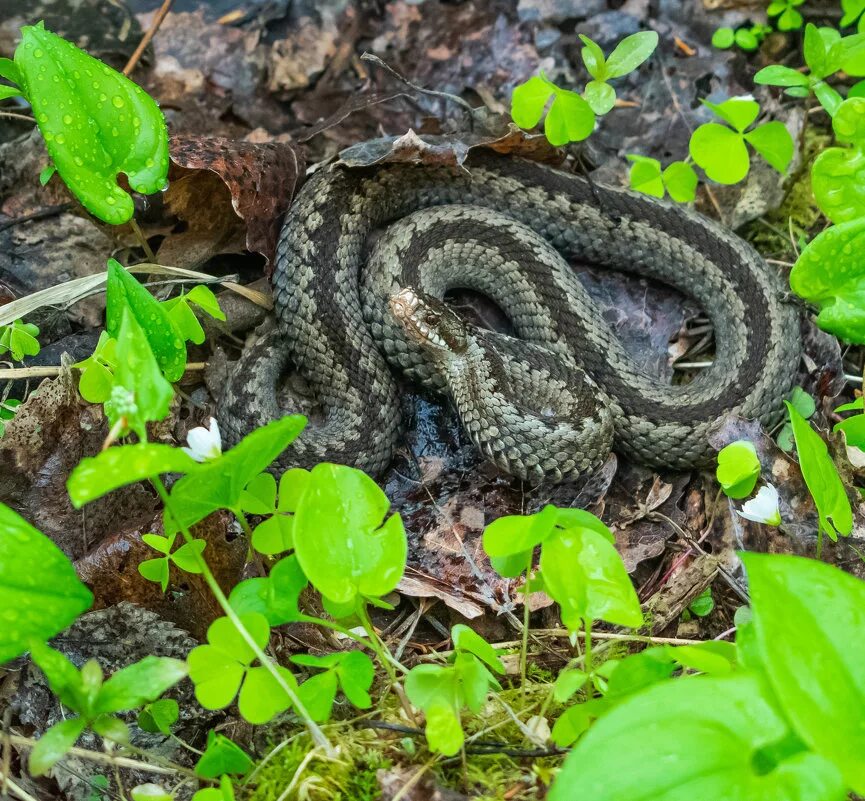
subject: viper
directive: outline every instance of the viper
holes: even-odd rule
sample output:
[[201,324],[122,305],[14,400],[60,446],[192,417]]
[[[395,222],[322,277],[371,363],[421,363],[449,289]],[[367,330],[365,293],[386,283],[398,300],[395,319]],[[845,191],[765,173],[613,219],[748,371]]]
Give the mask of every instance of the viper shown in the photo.
[[[652,466],[685,470],[705,464],[713,454],[708,435],[726,415],[738,415],[773,427],[782,417],[782,402],[793,385],[801,354],[798,314],[778,274],[741,238],[696,212],[623,189],[593,184],[581,177],[523,159],[487,152],[469,156],[463,167],[396,164],[360,169],[322,167],[307,180],[287,213],[278,244],[273,283],[277,325],[245,349],[224,394],[217,417],[228,443],[287,412],[277,402],[277,386],[290,366],[304,379],[321,414],[281,456],[280,466],[309,466],[322,460],[350,464],[376,475],[390,463],[403,429],[396,371],[453,399],[467,433],[483,455],[513,475],[532,480],[570,480],[596,468],[614,450]],[[603,317],[570,264],[575,261],[660,281],[694,299],[710,316],[715,336],[714,363],[687,383],[674,386],[640,369]],[[513,323],[514,337],[470,326],[441,301],[455,287],[482,292],[500,307]]]

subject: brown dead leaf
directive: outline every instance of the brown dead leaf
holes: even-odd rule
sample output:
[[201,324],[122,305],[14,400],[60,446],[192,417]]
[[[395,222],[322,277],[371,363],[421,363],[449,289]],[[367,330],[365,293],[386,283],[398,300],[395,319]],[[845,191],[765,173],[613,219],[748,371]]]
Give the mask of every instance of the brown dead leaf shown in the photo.
[[[176,166],[165,198],[168,208],[190,224],[190,229],[203,232],[198,241],[219,233],[234,214],[245,222],[247,249],[261,254],[272,264],[282,219],[290,203],[305,168],[302,154],[292,143],[275,141],[265,142],[234,141],[219,137],[182,136],[171,137],[171,160]],[[213,175],[229,190],[227,196],[219,190]],[[230,206],[226,206],[225,199],[230,199]]]

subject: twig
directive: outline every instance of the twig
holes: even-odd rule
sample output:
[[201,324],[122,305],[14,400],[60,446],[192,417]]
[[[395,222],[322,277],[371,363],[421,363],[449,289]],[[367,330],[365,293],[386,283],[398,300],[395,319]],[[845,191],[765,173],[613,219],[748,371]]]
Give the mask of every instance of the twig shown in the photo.
[[3,778],[5,785],[9,790],[11,794],[20,799],[20,801],[38,801],[38,799],[31,795],[18,785],[9,777],[4,775],[0,778]]
[[131,73],[149,43],[161,25],[164,19],[167,15],[174,0],[163,0],[162,5],[155,15],[153,22],[136,49],[133,53],[123,70],[123,74],[127,76]]
[[35,119],[25,115],[12,112],[4,111],[0,111],[0,117],[20,120],[35,123],[36,121]]
[[[0,369],[0,380],[16,380],[32,378],[55,377],[59,375],[62,367],[54,365],[44,366]],[[208,362],[193,362],[186,365],[186,372],[200,371],[206,369]]]

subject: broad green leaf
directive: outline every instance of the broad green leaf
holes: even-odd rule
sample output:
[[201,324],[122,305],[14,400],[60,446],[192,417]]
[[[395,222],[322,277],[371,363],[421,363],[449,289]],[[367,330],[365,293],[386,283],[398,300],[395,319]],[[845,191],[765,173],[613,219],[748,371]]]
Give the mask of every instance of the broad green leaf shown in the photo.
[[555,146],[561,146],[571,142],[577,142],[585,139],[594,131],[595,119],[595,114],[589,104],[577,93],[566,90],[558,90],[546,118],[545,125],[545,133],[549,142]]
[[87,722],[79,717],[65,719],[50,728],[41,736],[31,751],[29,765],[31,775],[35,777],[43,775],[74,746],[78,738],[83,732]]
[[238,745],[225,736],[209,730],[206,749],[195,767],[196,774],[204,778],[215,779],[225,774],[244,775],[253,767],[253,761]]
[[554,683],[554,699],[559,703],[564,703],[568,700],[585,685],[589,678],[587,673],[578,669],[561,670]]
[[740,440],[726,446],[718,453],[718,466],[716,472],[717,479],[727,496],[734,499],[743,499],[752,493],[760,474],[761,468],[755,447],[751,441]]
[[179,448],[157,443],[140,443],[129,445],[109,447],[96,456],[83,458],[67,479],[67,489],[74,508],[78,508],[122,486],[166,473],[186,473],[198,468],[198,463]]
[[314,675],[309,678],[300,685],[298,693],[302,703],[313,720],[319,723],[325,722],[330,718],[338,687],[338,682],[335,671],[328,671]]
[[451,637],[456,650],[466,651],[476,656],[498,673],[503,674],[505,669],[494,648],[484,639],[469,627],[463,624],[456,624],[452,629]]
[[455,658],[453,668],[457,675],[463,705],[474,714],[480,713],[490,690],[499,691],[501,687],[494,677],[480,659],[465,651],[459,651]]
[[94,711],[98,713],[113,713],[136,708],[155,699],[187,675],[186,663],[176,659],[149,655],[139,661],[117,671],[104,683],[96,701]]
[[630,655],[619,661],[610,660],[599,668],[599,672],[610,665],[606,695],[610,699],[621,699],[634,694],[662,681],[668,680],[676,668],[675,661],[666,648],[659,646],[647,648],[640,652]]
[[165,698],[153,702],[146,705],[139,714],[137,722],[139,727],[143,730],[152,733],[170,734],[171,727],[179,720],[179,704],[175,699]]
[[719,104],[715,104],[703,99],[703,104],[709,108],[718,116],[725,120],[737,131],[741,133],[755,121],[759,113],[759,104],[752,99],[736,98],[731,98]]
[[842,96],[830,85],[823,81],[820,81],[813,86],[815,95],[822,106],[830,116],[834,116],[843,101]]
[[842,45],[842,49],[839,68],[844,71],[847,75],[859,77],[865,75],[865,34],[862,33],[863,22],[860,18],[860,29],[859,33],[849,36],[844,37],[841,41]]
[[865,184],[859,178],[865,168],[865,152],[857,148],[847,148],[831,147],[824,150],[817,156],[812,169],[812,187],[816,202],[825,215],[835,224],[849,222],[865,217]]
[[430,750],[434,753],[440,753],[445,756],[452,756],[458,753],[464,742],[464,733],[461,726],[459,715],[451,706],[444,704],[434,704],[425,710],[426,714],[426,722],[425,733]]
[[308,581],[297,561],[297,557],[293,554],[282,559],[272,568],[268,577],[248,579],[237,584],[231,593],[229,601],[233,609],[239,614],[257,612],[265,616],[272,627],[283,623],[300,620],[303,616],[298,607],[300,593],[307,587]]
[[810,22],[805,29],[803,49],[804,59],[812,74],[816,78],[822,78],[830,72],[827,63],[827,49],[825,40],[821,35],[818,28]]
[[309,482],[294,516],[294,545],[299,564],[310,581],[323,595],[336,602],[350,602],[358,596],[383,596],[394,589],[402,576],[407,554],[407,542],[400,514],[387,515],[391,503],[374,481],[362,472],[349,467],[324,463],[317,465],[310,473]]
[[103,738],[119,744],[128,744],[130,737],[129,727],[120,719],[112,715],[101,715],[92,720],[90,727]]
[[[252,479],[266,469],[298,435],[306,423],[306,419],[299,414],[281,418],[253,431],[234,447],[217,458],[201,464],[196,471],[186,475],[173,486],[171,491],[172,509],[178,517],[177,525],[191,526],[219,508],[238,509],[244,489]],[[166,515],[166,530],[174,530],[174,526]]]
[[[128,309],[140,327],[167,380],[173,382],[182,377],[186,364],[186,347],[171,323],[163,306],[116,260],[109,258],[106,287],[106,329],[110,335],[119,339],[119,333],[125,309]],[[118,350],[118,364],[122,367],[123,361]]]
[[782,123],[777,121],[773,121],[764,124],[744,134],[744,139],[774,168],[783,174],[792,160],[794,152],[794,144],[790,133]]
[[847,445],[860,448],[865,450],[865,414],[860,413],[847,418],[838,423],[833,427],[833,431],[843,431]]
[[534,76],[527,81],[515,87],[512,94],[511,107],[511,115],[515,124],[524,129],[530,129],[534,127],[540,122],[546,105],[554,91],[554,86],[540,76]]
[[101,668],[95,663],[97,675],[87,667],[88,686],[85,687],[83,672],[78,670],[72,662],[63,653],[35,639],[31,644],[30,650],[32,660],[43,672],[51,690],[63,704],[77,712],[84,714],[98,691],[101,678]]
[[793,8],[788,7],[777,19],[778,31],[784,31],[797,30],[802,27],[803,19],[801,14]]
[[674,201],[682,203],[691,202],[695,199],[698,177],[690,164],[682,161],[674,161],[665,168],[662,174],[663,183],[670,196]]
[[[263,667],[248,668],[238,699],[238,708],[241,715],[246,721],[254,725],[260,725],[268,722],[288,708],[291,702],[285,691],[267,669]],[[298,689],[294,675],[284,667],[277,665],[276,669],[286,684],[293,690]]]
[[591,108],[594,113],[598,115],[603,115],[609,112],[615,106],[616,93],[612,86],[603,81],[594,80],[587,83],[583,93],[584,98]]
[[0,665],[27,651],[31,640],[48,640],[68,626],[93,604],[93,594],[79,579],[72,564],[62,551],[50,540],[8,507],[0,503],[0,611],[3,623],[0,627]]
[[706,673],[720,675],[732,672],[736,665],[736,647],[733,643],[722,641],[708,641],[695,645],[689,645],[673,647],[669,646],[668,652],[670,657],[683,667]]
[[643,31],[625,37],[615,48],[606,61],[606,78],[613,78],[620,77],[634,70],[647,59],[656,49],[658,42],[658,34],[654,31]]
[[842,801],[846,796],[843,780],[832,763],[793,744],[781,750],[775,766],[772,748],[785,742],[789,736],[786,721],[766,697],[759,680],[747,673],[724,677],[695,677],[660,683],[624,701],[600,718],[569,753],[548,797],[550,801],[692,801],[696,799],[742,801]]
[[576,526],[559,531],[543,543],[540,564],[547,591],[561,607],[562,620],[571,631],[577,631],[586,620],[603,620],[614,624],[632,627],[639,627],[643,621],[639,602],[621,558],[615,548],[604,536],[587,527]]
[[130,792],[132,801],[174,801],[174,797],[172,793],[156,783],[144,783],[131,788]]
[[87,209],[102,220],[114,224],[124,223],[133,216],[133,200],[117,183],[117,173],[123,173],[134,191],[151,195],[165,187],[168,167],[168,138],[165,120],[156,103],[135,83],[46,29],[41,24],[21,28],[22,40],[14,55],[24,92],[31,105],[52,161],[66,184]]
[[710,179],[722,184],[735,184],[747,175],[749,167],[749,156],[742,135],[725,126],[715,123],[707,123],[698,127],[692,135],[689,144],[689,150],[692,158],[706,173]]
[[763,85],[769,85],[782,87],[799,86],[805,87],[809,86],[809,81],[808,76],[792,68],[777,64],[765,67],[758,71],[755,75],[753,79],[755,83]]
[[851,506],[842,482],[824,441],[813,429],[805,418],[801,416],[789,402],[785,401],[793,429],[799,461],[803,476],[817,508],[820,530],[828,535],[833,541],[837,539],[838,535],[847,536],[851,533],[853,524]]
[[660,163],[657,159],[631,154],[626,157],[632,164],[629,174],[630,187],[635,190],[659,198],[664,198],[665,188],[662,176]]
[[579,34],[579,37],[585,46],[581,50],[581,55],[584,65],[591,76],[597,81],[603,81],[608,77],[606,67],[606,60],[603,51],[598,44],[583,34]]
[[210,316],[221,321],[226,321],[226,316],[219,305],[218,299],[211,289],[205,285],[197,285],[190,290],[185,296],[188,301],[196,305]]
[[184,341],[190,341],[194,344],[202,344],[205,339],[205,332],[185,297],[177,297],[164,302],[162,304],[174,330]]
[[844,775],[845,782],[858,794],[865,792],[865,739],[861,711],[865,705],[865,583],[834,567],[818,561],[791,556],[749,553],[741,555],[747,571],[753,607],[753,622],[763,662],[778,702],[800,737],[818,754],[835,763]]
[[36,337],[39,333],[38,327],[29,323],[25,323],[21,320],[15,320],[9,325],[0,325],[0,354],[10,351],[13,361],[20,361],[26,356],[33,356],[39,354],[40,346]]
[[73,365],[81,372],[79,383],[79,392],[84,399],[91,403],[102,403],[109,398],[113,382],[113,371],[116,365],[116,340],[104,330],[100,332],[99,339],[93,353],[87,358]]
[[758,48],[763,36],[758,37],[751,28],[740,28],[735,31],[735,43],[742,49],[746,51],[752,51]]
[[21,85],[21,76],[19,71],[13,60],[4,57],[0,57],[0,77],[1,77],[19,86]]
[[[502,557],[516,554],[523,555],[541,543],[554,532],[559,516],[559,511],[554,505],[546,505],[540,512],[530,515],[511,515],[498,518],[486,526],[483,535],[483,548],[490,557]],[[523,568],[527,565],[524,559]]]
[[840,22],[840,27],[847,27],[856,22],[865,9],[865,0],[841,0],[841,8],[844,13]]
[[817,235],[805,248],[791,271],[790,286],[796,294],[821,308],[816,321],[820,327],[848,342],[865,343],[865,259],[861,258],[865,247],[865,217],[833,225]]

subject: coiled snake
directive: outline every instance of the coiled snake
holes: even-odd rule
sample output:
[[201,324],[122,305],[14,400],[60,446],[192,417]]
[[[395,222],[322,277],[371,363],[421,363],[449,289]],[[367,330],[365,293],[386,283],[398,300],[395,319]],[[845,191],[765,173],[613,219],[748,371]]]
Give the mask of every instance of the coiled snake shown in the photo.
[[[621,189],[591,185],[584,179],[520,159],[487,153],[470,157],[461,172],[444,167],[395,165],[359,170],[322,168],[307,181],[288,212],[279,242],[273,283],[279,327],[245,350],[222,400],[218,420],[228,443],[285,412],[277,406],[276,384],[290,362],[306,380],[323,411],[323,422],[304,431],[280,459],[283,466],[331,461],[354,465],[375,474],[389,465],[402,429],[397,385],[389,364],[430,387],[449,392],[474,443],[503,469],[526,479],[573,479],[601,464],[612,446],[627,456],[655,466],[685,469],[705,463],[712,451],[706,438],[719,419],[732,412],[774,426],[796,375],[801,349],[797,310],[783,299],[783,283],[748,244],[699,214]],[[671,386],[639,369],[602,317],[566,260],[574,259],[663,281],[698,301],[715,325],[715,363],[686,385]],[[465,326],[435,300],[457,286],[488,294],[512,320],[518,339]],[[389,225],[374,244],[371,234]]]

